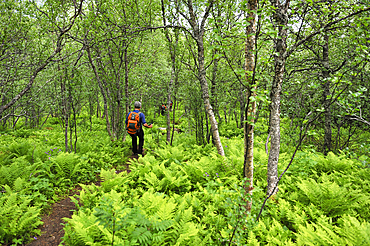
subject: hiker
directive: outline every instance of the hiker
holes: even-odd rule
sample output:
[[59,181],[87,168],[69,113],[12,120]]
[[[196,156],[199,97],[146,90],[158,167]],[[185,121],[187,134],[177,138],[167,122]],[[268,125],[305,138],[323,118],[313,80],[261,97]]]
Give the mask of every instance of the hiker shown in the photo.
[[163,116],[165,115],[165,111],[167,108],[165,104],[163,102],[160,108],[162,117]]
[[[134,106],[135,110],[131,112],[127,115],[125,123],[126,123],[127,128],[126,128],[128,133],[129,133],[132,138],[132,150],[134,154],[135,155],[144,153],[143,152],[144,136],[144,132],[142,128],[142,126],[144,126],[148,128],[152,128],[153,126],[152,124],[148,125],[145,119],[145,115],[141,112],[140,111],[141,107],[141,103],[137,101],[134,104]],[[139,137],[139,147],[137,147],[137,137]]]

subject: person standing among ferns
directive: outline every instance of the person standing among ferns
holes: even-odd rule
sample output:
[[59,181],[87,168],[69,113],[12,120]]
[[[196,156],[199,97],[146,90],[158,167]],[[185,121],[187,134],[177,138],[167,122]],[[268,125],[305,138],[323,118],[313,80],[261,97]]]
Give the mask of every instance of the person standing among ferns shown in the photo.
[[[141,103],[137,100],[134,104],[134,111],[130,112],[126,117],[126,118],[125,122],[127,127],[127,131],[131,137],[132,139],[132,150],[134,154],[135,155],[144,153],[143,152],[144,136],[144,132],[142,126],[149,128],[152,128],[153,126],[152,124],[148,125],[145,119],[145,115],[141,112],[140,111],[141,107]],[[137,146],[137,136],[139,139],[139,146]]]

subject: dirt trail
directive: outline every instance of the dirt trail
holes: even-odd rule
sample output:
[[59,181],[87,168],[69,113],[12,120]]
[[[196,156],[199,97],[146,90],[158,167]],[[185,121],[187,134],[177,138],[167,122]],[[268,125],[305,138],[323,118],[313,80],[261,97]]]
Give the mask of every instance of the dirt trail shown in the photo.
[[75,205],[69,197],[68,197],[53,205],[52,207],[52,211],[49,215],[45,215],[42,220],[44,223],[41,228],[41,235],[35,240],[26,245],[33,246],[51,246],[58,245],[63,240],[61,239],[64,235],[64,227],[62,223],[65,223],[65,221],[61,219],[66,217],[71,218],[74,211],[70,211],[75,209]]
[[[61,243],[62,239],[61,239],[64,235],[64,222],[63,218],[72,218],[73,212],[76,208],[74,204],[69,197],[67,197],[59,202],[54,204],[51,209],[51,213],[43,216],[42,221],[45,223],[38,229],[41,229],[41,235],[34,240],[27,244],[27,246],[57,246]],[[127,168],[124,170],[117,170],[117,174],[124,171],[131,172],[128,162],[123,165]],[[77,187],[70,195],[71,196],[75,194],[79,194],[81,188]],[[138,156],[133,155],[128,158],[131,159],[137,159]],[[95,182],[96,185],[100,185],[100,181]]]

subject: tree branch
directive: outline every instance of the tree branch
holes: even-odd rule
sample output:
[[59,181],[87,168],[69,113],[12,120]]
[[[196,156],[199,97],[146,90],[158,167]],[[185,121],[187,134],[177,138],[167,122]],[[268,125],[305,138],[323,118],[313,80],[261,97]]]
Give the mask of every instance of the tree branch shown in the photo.
[[313,33],[312,33],[303,39],[293,45],[290,50],[286,52],[285,57],[286,58],[290,56],[295,50],[298,47],[312,38],[323,31],[327,31],[331,28],[330,27],[342,21],[357,15],[370,10],[370,8],[366,8],[366,9],[361,10],[350,14],[344,17],[331,22],[325,25],[324,27],[317,31]]

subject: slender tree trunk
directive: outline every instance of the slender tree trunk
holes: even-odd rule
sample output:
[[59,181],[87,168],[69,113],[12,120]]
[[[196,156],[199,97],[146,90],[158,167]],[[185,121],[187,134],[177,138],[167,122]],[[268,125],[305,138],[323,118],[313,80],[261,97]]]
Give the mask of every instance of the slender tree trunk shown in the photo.
[[335,150],[338,150],[338,144],[340,141],[340,130],[342,125],[341,121],[337,126],[337,133],[336,137]]
[[324,35],[323,56],[322,64],[323,66],[322,70],[323,80],[322,84],[323,90],[323,105],[325,112],[324,111],[325,123],[325,135],[324,140],[323,151],[324,155],[328,155],[326,154],[332,149],[331,145],[332,135],[331,124],[331,120],[330,99],[328,98],[330,95],[330,82],[329,78],[330,76],[329,53],[329,37],[327,32],[326,31]]
[[[244,161],[243,176],[248,179],[248,184],[244,187],[247,194],[252,195],[253,185],[253,176],[254,168],[253,159],[254,137],[254,119],[256,112],[256,101],[251,99],[256,96],[256,87],[253,80],[253,75],[255,68],[255,58],[256,36],[256,16],[257,6],[258,0],[248,0],[248,10],[247,19],[249,23],[246,30],[247,37],[246,39],[245,54],[245,58],[246,80],[248,86],[246,96],[245,114],[244,129]],[[247,201],[247,211],[250,212],[252,207],[252,200]],[[242,98],[241,99],[241,111],[244,104]]]
[[217,58],[215,61],[214,59],[214,64],[212,73],[211,86],[211,105],[214,110],[215,115],[219,116],[218,117],[219,122],[221,123],[221,119],[218,108],[217,101],[217,90],[216,81],[218,69],[219,60]]
[[71,106],[72,106],[74,125],[74,132],[75,136],[74,147],[74,152],[76,155],[77,151],[77,147],[76,147],[78,139],[77,132],[77,123],[76,114],[76,110],[74,106],[73,102],[72,100]]
[[96,95],[97,99],[96,97],[97,101],[97,112],[96,110],[97,116],[96,114],[97,118],[100,118],[101,117],[101,113],[100,106],[99,96],[98,91]]
[[[130,111],[129,102],[129,82],[128,84],[129,78],[128,61],[127,51],[127,47],[125,44],[124,53],[124,60],[125,78],[125,84],[124,88],[125,94],[125,116],[123,117],[126,117]],[[128,132],[124,131],[122,140],[125,141],[126,139],[127,133]],[[125,128],[126,128],[126,126],[122,126]]]
[[224,109],[224,114],[225,122],[227,125],[228,120],[227,122],[227,115],[226,111],[227,113],[227,108],[225,104]]
[[[167,102],[167,128],[166,143],[170,145],[170,140],[172,146],[171,133],[170,111],[171,107],[171,97],[172,97],[174,81],[178,80],[177,79],[176,66],[176,54],[178,42],[178,33],[175,33],[175,40],[174,44],[166,27],[164,31],[168,43],[169,51],[172,63],[171,77],[170,81],[168,85]],[[165,27],[166,25],[165,8],[164,2],[165,1],[161,0],[162,13],[163,23]],[[172,120],[175,121],[175,118]],[[175,122],[172,123],[175,124]]]
[[227,114],[229,118],[229,122],[231,122],[233,119],[233,114],[231,113],[233,108],[237,107],[236,106],[236,102],[234,102],[234,104],[230,106],[230,107]]
[[190,18],[188,20],[192,28],[193,32],[193,37],[196,42],[197,46],[197,50],[198,72],[198,77],[200,81],[202,93],[202,97],[205,109],[209,118],[209,121],[211,125],[214,143],[218,151],[221,156],[225,156],[225,155],[219,134],[217,121],[216,121],[213,109],[210,103],[209,92],[208,84],[206,78],[205,58],[204,47],[204,43],[203,41],[205,29],[205,23],[213,6],[213,0],[210,0],[208,3],[201,21],[198,24],[197,14],[194,10],[193,6],[192,1],[187,1],[187,6],[189,10],[189,14]]
[[65,81],[64,83],[62,80],[61,89],[62,94],[63,98],[62,100],[63,102],[63,110],[64,116],[65,130],[64,135],[65,133],[65,152],[67,152],[69,151],[68,144],[68,136],[69,118],[69,114],[68,103],[66,97]]
[[170,145],[172,146],[174,134],[175,128],[175,121],[176,117],[175,119],[176,113],[175,115],[176,110],[175,105],[177,105],[176,98],[176,92],[174,96],[173,107],[173,127],[172,132]]
[[209,99],[208,84],[206,80],[206,70],[204,64],[204,56],[203,37],[201,36],[198,40],[198,55],[199,73],[198,75],[200,79],[202,91],[202,95],[205,109],[208,115],[211,126],[214,142],[218,151],[218,152],[221,156],[225,156],[225,155],[219,134],[218,128],[218,124],[215,118],[215,116]]
[[70,138],[70,147],[69,149],[72,154],[73,148],[73,129],[75,126],[75,122],[73,122],[71,114],[71,108],[73,108],[73,104],[71,92],[72,89],[70,85],[68,91],[69,95],[68,97],[68,101],[69,109],[68,107],[69,112],[67,113],[71,116],[69,117],[71,121],[69,125],[70,135],[69,140]]
[[174,63],[172,67],[171,77],[170,81],[168,85],[167,103],[167,124],[166,139],[166,143],[167,145],[170,144],[171,134],[171,128],[170,113],[170,109],[171,99],[173,83],[174,78],[175,74],[174,67]]
[[15,131],[15,127],[17,123],[21,116],[20,114],[18,117],[17,115],[17,117],[13,124],[13,128]]
[[[274,25],[278,30],[278,37],[274,41],[275,49],[277,53],[275,56],[274,75],[270,96],[271,101],[270,108],[270,119],[269,126],[271,137],[271,142],[268,163],[267,179],[268,183],[267,190],[267,195],[270,195],[277,184],[278,176],[278,164],[280,148],[280,97],[284,73],[286,58],[286,48],[287,30],[286,26],[288,21],[288,14],[289,0],[282,3],[278,0],[271,0],[271,3],[275,9],[274,12]],[[279,190],[276,187],[274,194]]]
[[103,96],[104,104],[104,114],[106,119],[107,129],[108,134],[112,137],[111,131],[110,129],[110,125],[108,111],[107,100],[105,92],[101,82],[100,77],[96,68],[91,57],[90,47],[88,45],[87,48],[88,58],[91,65],[96,78],[100,89]]
[[[239,128],[239,120],[238,115],[234,107],[234,111],[233,111],[236,124],[236,127]],[[240,127],[241,129],[241,126]]]
[[240,119],[239,117],[240,123],[240,128],[242,128],[244,124],[243,122],[245,119],[245,109],[246,105],[244,99],[243,100],[244,96],[242,90],[240,90],[241,97],[239,101],[240,105],[239,110],[240,108]]
[[206,140],[207,144],[209,144],[210,138],[209,126],[207,114],[205,112],[206,126]]
[[125,46],[124,51],[124,58],[125,76],[125,94],[126,102],[125,100],[126,115],[130,112],[129,101],[129,91],[128,76],[129,78],[128,69],[128,63],[127,50],[127,46]]

